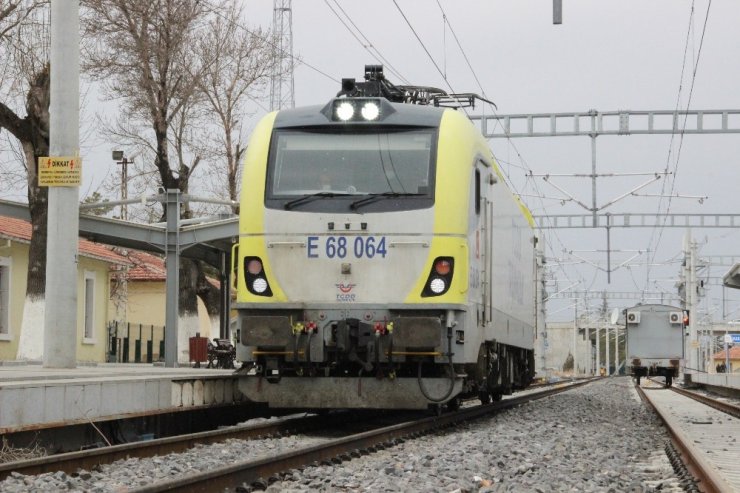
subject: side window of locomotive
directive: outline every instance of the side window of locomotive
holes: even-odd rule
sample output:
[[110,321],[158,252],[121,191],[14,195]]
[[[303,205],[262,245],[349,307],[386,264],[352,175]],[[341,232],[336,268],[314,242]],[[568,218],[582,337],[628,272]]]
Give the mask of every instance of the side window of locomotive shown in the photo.
[[475,211],[476,215],[480,215],[481,201],[481,175],[480,170],[476,168],[475,171]]

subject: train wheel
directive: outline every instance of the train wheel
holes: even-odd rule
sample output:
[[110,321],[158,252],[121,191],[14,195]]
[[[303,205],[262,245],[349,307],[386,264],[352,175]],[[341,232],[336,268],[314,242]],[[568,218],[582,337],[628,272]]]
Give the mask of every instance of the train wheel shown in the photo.
[[491,402],[491,396],[488,392],[484,391],[480,391],[478,395],[479,401],[480,399],[481,404],[487,404]]
[[503,394],[499,393],[494,393],[492,396],[492,400],[495,402],[501,401],[502,399]]
[[671,375],[667,375],[665,378],[665,385],[668,389],[669,388],[672,386],[672,377]]
[[639,387],[641,378],[638,374],[636,377],[636,383]]

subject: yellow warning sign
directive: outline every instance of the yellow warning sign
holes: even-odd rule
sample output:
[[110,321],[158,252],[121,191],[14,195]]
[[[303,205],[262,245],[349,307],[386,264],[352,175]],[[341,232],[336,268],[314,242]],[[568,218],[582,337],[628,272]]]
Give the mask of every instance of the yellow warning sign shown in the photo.
[[40,157],[38,165],[38,174],[39,186],[80,186],[81,182],[81,167],[82,159],[78,156],[73,157]]

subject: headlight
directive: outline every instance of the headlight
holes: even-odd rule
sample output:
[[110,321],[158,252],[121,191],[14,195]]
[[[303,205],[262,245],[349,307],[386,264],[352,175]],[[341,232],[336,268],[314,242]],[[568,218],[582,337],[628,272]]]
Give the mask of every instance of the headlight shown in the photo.
[[354,108],[352,104],[348,102],[343,102],[336,107],[336,115],[340,120],[347,121],[353,117],[354,113]]
[[260,258],[255,256],[246,256],[244,259],[244,264],[245,282],[247,289],[251,294],[260,296],[271,297],[273,294],[266,276],[264,265]]
[[333,99],[325,106],[321,109],[321,113],[330,121],[334,122],[349,123],[377,123],[384,120],[396,112],[391,103],[384,98],[380,97],[364,98],[350,97]]
[[368,102],[363,105],[361,110],[361,114],[364,119],[369,120],[375,120],[379,115],[380,111],[379,107],[376,103],[372,102]]
[[268,285],[266,280],[263,278],[258,278],[253,281],[252,287],[253,289],[256,293],[264,293],[267,289]]
[[429,287],[432,292],[436,294],[439,294],[445,291],[446,286],[444,280],[440,278],[434,278],[430,283]]

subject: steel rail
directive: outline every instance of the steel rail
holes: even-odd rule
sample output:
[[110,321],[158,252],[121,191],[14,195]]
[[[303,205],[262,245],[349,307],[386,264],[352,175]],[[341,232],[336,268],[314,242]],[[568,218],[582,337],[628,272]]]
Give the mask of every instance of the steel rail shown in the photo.
[[730,403],[724,402],[702,395],[698,393],[674,387],[670,389],[680,394],[691,398],[716,409],[740,419],[740,406],[735,405]]
[[437,429],[514,407],[530,401],[540,399],[590,383],[592,379],[579,382],[490,404],[477,406],[438,416],[434,416],[364,432],[269,457],[243,461],[219,468],[137,488],[130,489],[129,493],[184,492],[212,492],[245,484],[250,485],[259,482],[264,484],[281,472],[315,463],[342,461],[394,445]]
[[[699,490],[704,493],[723,493],[731,491],[724,485],[724,481],[713,474],[710,465],[702,458],[698,449],[692,444],[690,439],[679,429],[671,426],[671,420],[657,407],[652,402],[645,391],[640,386],[635,384],[635,388],[642,400],[650,406],[658,416],[664,424],[669,434],[671,441],[678,452],[681,460],[690,474],[696,479]],[[652,390],[665,390],[661,388]]]
[[[680,394],[707,405],[713,408],[737,418],[740,418],[740,406],[717,400],[695,392],[671,386],[670,389]],[[661,385],[661,382],[652,378],[647,379]]]
[[327,415],[283,419],[265,423],[238,426],[197,433],[129,443],[106,447],[46,456],[27,460],[10,462],[0,464],[0,482],[14,472],[26,475],[35,475],[50,472],[63,471],[70,474],[80,469],[89,470],[98,465],[132,457],[149,457],[187,450],[197,444],[209,444],[221,442],[230,439],[251,439],[314,430],[327,426],[337,419],[337,413]]

